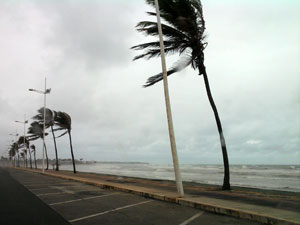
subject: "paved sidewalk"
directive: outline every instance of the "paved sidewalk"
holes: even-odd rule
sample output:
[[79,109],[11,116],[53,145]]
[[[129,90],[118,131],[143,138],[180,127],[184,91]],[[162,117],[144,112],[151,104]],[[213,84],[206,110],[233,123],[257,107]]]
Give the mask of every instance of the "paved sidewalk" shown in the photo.
[[[180,198],[177,193],[175,183],[171,181],[146,179],[118,176],[79,172],[75,174],[69,171],[54,171],[48,170],[43,174],[48,175],[99,186],[103,188],[112,189],[140,195],[147,197],[175,203],[205,210],[211,212],[232,216],[239,218],[246,219],[266,224],[285,224],[289,225],[300,224],[300,197],[299,193],[276,191],[272,191],[247,188],[233,187],[233,191],[221,191],[219,186],[205,185],[188,182],[184,182],[185,197]],[[25,169],[28,171],[43,173],[39,170],[35,170]]]

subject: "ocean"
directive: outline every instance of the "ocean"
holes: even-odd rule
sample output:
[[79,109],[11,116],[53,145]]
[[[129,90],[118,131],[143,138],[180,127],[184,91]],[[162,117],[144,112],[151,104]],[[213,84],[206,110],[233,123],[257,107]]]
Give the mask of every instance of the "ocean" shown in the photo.
[[[248,187],[264,189],[296,192],[300,192],[300,165],[230,165],[230,172],[231,177],[230,181],[232,186]],[[172,165],[141,163],[99,162],[93,163],[81,163],[76,165],[76,169],[79,171],[124,176],[155,179],[169,180],[173,180],[175,179]],[[208,184],[222,185],[223,177],[223,165],[206,165],[185,164],[180,165],[182,180],[199,183]],[[60,166],[60,170],[72,170],[72,164],[64,164]]]

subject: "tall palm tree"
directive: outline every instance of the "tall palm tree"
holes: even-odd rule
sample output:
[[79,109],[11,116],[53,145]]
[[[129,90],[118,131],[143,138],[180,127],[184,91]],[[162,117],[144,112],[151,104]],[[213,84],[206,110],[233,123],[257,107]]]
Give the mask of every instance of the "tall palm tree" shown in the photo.
[[[45,127],[48,128],[49,128],[50,126],[53,137],[55,150],[56,160],[56,171],[60,170],[59,169],[58,153],[57,148],[56,139],[54,133],[54,128],[53,130],[54,124],[54,122],[57,116],[57,112],[49,109],[50,108],[45,108]],[[44,117],[44,109],[43,107],[38,110],[38,114],[37,115],[32,118],[36,120],[40,123],[43,123]]]
[[34,144],[32,144],[31,146],[30,144],[30,149],[31,147],[33,154],[34,152],[34,159],[35,165],[35,169],[37,169],[36,156],[36,148]]
[[74,156],[72,143],[71,132],[71,119],[70,115],[64,112],[59,112],[61,111],[57,112],[57,116],[55,120],[55,125],[56,125],[60,128],[55,129],[55,131],[60,130],[66,130],[64,133],[59,136],[60,137],[68,133],[69,136],[70,146],[71,153],[73,166],[73,172],[76,173],[76,169]]
[[[14,154],[14,164],[17,165],[18,168],[20,166],[20,162],[19,159],[20,161],[20,156],[18,143],[17,141],[15,142],[11,145],[11,148]],[[16,161],[16,155],[17,157],[17,164]]]
[[21,157],[22,159],[23,157],[24,167],[26,166],[25,163],[25,152],[24,151],[20,153]]
[[[227,151],[221,123],[215,103],[212,96],[204,62],[204,50],[208,44],[205,40],[205,21],[203,15],[202,5],[200,0],[159,0],[160,14],[165,23],[161,25],[164,37],[165,53],[168,54],[179,54],[181,57],[178,62],[167,71],[168,76],[177,72],[191,65],[193,69],[198,70],[199,75],[203,75],[205,85],[208,98],[214,114],[219,134],[223,158],[224,168],[224,179],[222,189],[225,190],[230,190],[230,180],[229,165]],[[148,42],[131,47],[135,50],[144,50],[143,54],[138,55],[133,59],[136,60],[142,58],[149,59],[160,56],[160,42]],[[138,23],[136,27],[138,31],[150,36],[158,36],[158,28],[157,23],[149,21],[143,21]],[[149,77],[144,87],[148,87],[164,79],[162,73]],[[155,8],[155,0],[146,0],[147,4]],[[148,12],[148,15],[152,16],[156,16],[156,13],[152,12]]]
[[[39,138],[43,138],[43,125],[40,123],[36,121],[34,121],[30,126],[27,133],[32,135],[29,135],[28,138],[29,141],[35,140]],[[49,162],[47,152],[46,144],[44,143],[45,152],[47,165],[46,170],[48,170],[49,166]],[[49,134],[45,133],[45,136]]]
[[[20,136],[18,142],[19,147],[23,147],[26,158],[26,168],[27,166],[27,153],[29,153],[30,163],[30,167],[32,170],[32,159],[30,149],[29,151],[26,149],[29,149],[29,142],[26,136],[24,139],[24,136]],[[24,145],[25,142],[25,147]]]
[[17,155],[16,151],[15,144],[16,143],[11,144],[9,151],[9,156],[12,161],[12,162],[15,167],[16,163],[16,153]]

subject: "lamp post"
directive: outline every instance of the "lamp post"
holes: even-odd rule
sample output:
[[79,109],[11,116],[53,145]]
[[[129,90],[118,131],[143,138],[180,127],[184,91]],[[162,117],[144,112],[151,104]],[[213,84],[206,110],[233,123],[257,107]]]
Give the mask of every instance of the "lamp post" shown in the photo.
[[169,96],[168,84],[167,73],[166,65],[164,48],[164,44],[162,34],[162,30],[160,18],[160,14],[158,0],[155,0],[155,4],[157,20],[157,23],[159,35],[160,44],[161,60],[163,76],[164,89],[165,97],[166,109],[167,113],[168,125],[170,142],[172,154],[173,163],[175,175],[176,183],[178,194],[182,197],[184,196],[184,192],[182,182],[180,170],[179,163],[176,146],[175,137],[172,118],[170,101]]
[[[25,129],[26,125],[27,122],[28,124],[28,120],[26,120],[26,114],[24,114],[24,121],[18,121],[16,120],[15,122],[24,124],[24,133],[23,144],[25,149],[27,149],[25,144],[25,140],[26,132],[25,134],[26,130],[25,132],[26,127]],[[26,154],[26,160],[27,158],[27,152]],[[26,162],[26,168],[27,166],[27,160]]]
[[43,174],[44,172],[44,166],[45,150],[45,128],[46,106],[46,94],[49,94],[51,90],[51,88],[47,89],[46,87],[46,83],[47,79],[45,77],[45,82],[44,91],[40,91],[35,89],[29,89],[29,91],[38,92],[36,93],[44,94],[44,112],[43,129],[43,152],[42,169]]
[[[9,134],[9,135],[17,137],[16,138],[15,144],[16,142],[17,144],[17,138],[19,134],[18,135],[17,131],[16,129],[16,134]],[[16,168],[16,160],[14,155],[14,165]],[[19,159],[19,154],[18,157]],[[14,147],[15,147],[15,146],[14,145]]]

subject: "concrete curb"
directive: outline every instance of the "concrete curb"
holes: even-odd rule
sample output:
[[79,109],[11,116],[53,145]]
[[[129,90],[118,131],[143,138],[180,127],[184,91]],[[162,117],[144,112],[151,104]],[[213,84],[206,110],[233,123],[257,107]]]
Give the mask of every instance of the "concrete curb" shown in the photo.
[[142,188],[138,187],[126,187],[125,185],[112,183],[113,182],[93,181],[80,177],[75,177],[66,175],[43,172],[29,169],[21,168],[17,168],[15,169],[24,170],[30,172],[38,173],[44,175],[60,178],[68,180],[75,181],[96,186],[100,187],[104,189],[108,189],[123,192],[130,193],[150,198],[177,204],[194,208],[205,210],[205,211],[223,215],[225,215],[257,222],[265,224],[276,225],[300,225],[300,223],[293,221],[287,220],[282,218],[278,218],[266,215],[244,210],[240,210],[228,207],[225,207],[206,203],[202,203],[198,201],[194,201],[189,199],[178,197],[178,195],[173,193],[169,193],[169,196],[165,194],[157,193],[151,189]]

